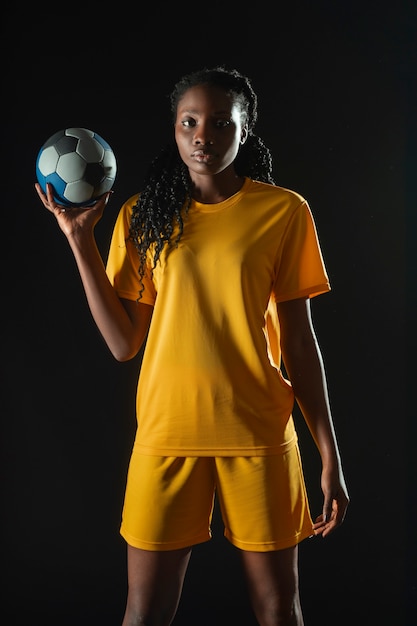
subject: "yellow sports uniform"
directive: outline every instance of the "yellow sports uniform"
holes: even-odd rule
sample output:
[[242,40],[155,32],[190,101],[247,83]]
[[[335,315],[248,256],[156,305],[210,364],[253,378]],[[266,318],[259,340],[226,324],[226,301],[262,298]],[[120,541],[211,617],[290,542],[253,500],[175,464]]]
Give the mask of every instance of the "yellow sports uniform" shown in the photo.
[[[276,302],[303,297],[313,297],[330,289],[313,218],[306,200],[293,191],[246,178],[240,191],[223,202],[208,205],[193,201],[185,220],[184,231],[179,243],[165,248],[154,269],[150,251],[148,271],[144,279],[141,301],[154,307],[153,314],[142,362],[137,393],[137,431],[128,479],[122,531],[132,545],[143,547],[148,544],[135,537],[124,525],[133,523],[136,482],[132,477],[135,456],[167,457],[260,457],[285,455],[297,447],[297,437],[292,416],[294,396],[291,384],[283,376],[280,369],[281,356]],[[138,195],[125,202],[116,221],[107,264],[107,273],[120,297],[136,301],[141,291],[136,248],[128,239],[130,216]],[[302,533],[294,532],[292,544],[312,530],[310,518]],[[148,545],[158,546],[176,544],[152,539]],[[236,545],[250,543],[249,539],[233,540],[234,532],[228,533]],[[259,547],[263,540],[255,539],[258,549],[275,549]]]

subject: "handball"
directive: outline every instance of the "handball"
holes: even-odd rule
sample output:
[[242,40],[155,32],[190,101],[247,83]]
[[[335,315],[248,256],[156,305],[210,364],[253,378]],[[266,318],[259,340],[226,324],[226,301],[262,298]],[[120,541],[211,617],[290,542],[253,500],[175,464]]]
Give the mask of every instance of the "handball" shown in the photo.
[[36,177],[42,189],[46,194],[46,183],[52,184],[54,201],[67,207],[91,206],[105,193],[111,190],[115,180],[117,169],[116,159],[113,151],[109,144],[97,133],[85,128],[68,128],[57,132],[48,139],[41,148],[36,159]]

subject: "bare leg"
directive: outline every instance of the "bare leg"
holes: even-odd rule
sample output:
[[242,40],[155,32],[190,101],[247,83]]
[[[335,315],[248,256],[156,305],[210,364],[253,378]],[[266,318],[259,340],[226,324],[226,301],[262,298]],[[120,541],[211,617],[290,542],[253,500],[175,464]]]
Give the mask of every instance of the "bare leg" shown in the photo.
[[296,546],[291,548],[277,551],[265,552],[259,552],[241,551],[243,564],[247,578],[252,605],[260,626],[303,626],[304,624],[300,602],[298,576],[298,548]]
[[168,551],[150,551],[138,549],[128,545],[128,594],[126,610],[122,626],[169,626],[174,618],[176,613],[181,595],[184,580],[191,553],[191,548]]

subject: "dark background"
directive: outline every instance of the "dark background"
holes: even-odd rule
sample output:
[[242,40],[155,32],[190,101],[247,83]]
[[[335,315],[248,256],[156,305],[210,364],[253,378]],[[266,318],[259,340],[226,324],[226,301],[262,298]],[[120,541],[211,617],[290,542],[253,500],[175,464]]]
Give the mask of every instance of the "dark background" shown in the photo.
[[[416,622],[416,511],[415,412],[411,399],[415,376],[416,163],[416,12],[414,3],[302,2],[283,9],[279,3],[154,4],[135,8],[73,5],[66,19],[52,12],[9,6],[3,17],[2,50],[3,119],[2,250],[1,404],[2,570],[0,617],[6,626],[119,626],[124,610],[126,591],[125,545],[118,532],[127,465],[135,430],[134,395],[140,357],[125,365],[114,362],[91,320],[72,255],[53,218],[43,208],[34,191],[36,154],[46,138],[69,125],[94,129],[111,144],[118,159],[118,174],[113,197],[95,232],[104,258],[107,253],[112,227],[121,203],[139,189],[147,162],[160,150],[172,128],[167,97],[175,81],[184,73],[204,65],[225,64],[249,75],[260,100],[257,132],[273,151],[277,183],[305,195],[313,210],[333,291],[313,301],[313,315],[326,365],[332,406],[352,502],[345,523],[331,538],[305,541],[300,548],[301,588],[306,624],[413,626]],[[221,522],[216,512],[213,541],[195,548],[175,626],[254,626],[236,550],[223,539]],[[300,438],[314,517],[320,512],[319,463],[314,445],[300,422]]]

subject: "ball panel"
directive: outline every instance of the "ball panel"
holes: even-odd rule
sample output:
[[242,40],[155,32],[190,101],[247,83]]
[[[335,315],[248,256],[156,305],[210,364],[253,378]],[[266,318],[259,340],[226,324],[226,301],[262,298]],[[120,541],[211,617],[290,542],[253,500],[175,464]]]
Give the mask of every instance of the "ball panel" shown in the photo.
[[110,146],[101,136],[96,133],[94,133],[94,137],[96,141],[102,145],[105,150],[108,150],[112,151],[112,150]]
[[44,144],[42,148],[44,149],[50,146],[55,144],[59,139],[65,135],[65,131],[61,130],[53,134]]
[[74,152],[77,147],[78,141],[76,138],[63,136],[57,140],[54,146],[59,155],[63,155]]
[[104,149],[93,137],[88,140],[79,139],[77,146],[77,152],[89,163],[93,163],[100,162],[104,155]]
[[59,159],[59,155],[53,145],[42,150],[39,154],[37,162],[37,166],[39,170],[43,176],[47,176],[56,170],[56,167]]
[[55,171],[53,173],[47,176],[45,180],[45,189],[46,187],[46,183],[50,183],[53,187],[53,194],[54,198],[57,203],[62,204],[68,205],[68,201],[65,196],[66,184],[59,175]]
[[106,177],[111,178],[114,180],[116,175],[117,167],[115,156],[112,150],[110,149],[105,151],[102,163],[103,167]]
[[64,131],[65,135],[77,138],[78,139],[88,139],[86,140],[93,138],[95,134],[94,132],[88,129],[84,128],[80,128],[74,127],[76,128],[68,128]]
[[73,204],[85,204],[92,200],[94,192],[94,187],[85,180],[78,180],[75,182],[67,184],[65,190],[65,196],[66,200]]
[[82,179],[86,181],[94,187],[97,187],[102,181],[105,175],[101,163],[87,163],[83,177]]
[[80,155],[75,152],[63,155],[59,158],[56,169],[57,172],[66,183],[82,180],[87,166],[86,162]]
[[112,187],[114,183],[114,178],[107,178],[107,177],[102,180],[102,182],[96,187],[95,191],[95,195],[98,197],[111,190]]

